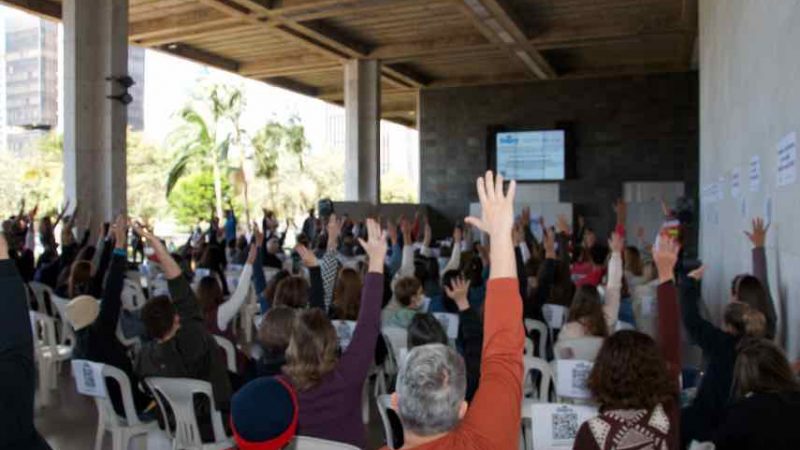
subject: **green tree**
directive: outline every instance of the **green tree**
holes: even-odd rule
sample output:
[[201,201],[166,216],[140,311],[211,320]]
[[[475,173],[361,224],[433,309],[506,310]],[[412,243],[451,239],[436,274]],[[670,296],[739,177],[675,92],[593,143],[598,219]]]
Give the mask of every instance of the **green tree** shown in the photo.
[[173,150],[173,164],[167,176],[166,196],[170,197],[172,191],[180,179],[190,173],[207,169],[211,171],[214,190],[216,214],[221,217],[223,205],[223,173],[228,171],[228,153],[232,146],[241,144],[243,132],[239,126],[239,122],[245,103],[241,90],[227,85],[211,85],[201,96],[197,97],[180,111],[179,115],[183,123],[170,135],[169,145]]
[[[169,198],[169,204],[171,208],[171,213],[180,224],[191,226],[200,218],[207,219],[216,207],[216,189],[214,175],[210,170],[203,170],[182,177],[171,192]],[[227,179],[223,178],[220,182],[221,194],[224,201],[230,200],[231,186]]]
[[381,177],[381,187],[380,194],[382,203],[417,203],[417,194],[416,190],[409,179],[401,175],[394,172],[389,172]]
[[[288,172],[301,178],[306,174],[304,159],[309,146],[304,129],[298,118],[292,117],[287,125],[274,121],[270,121],[257,131],[250,141],[254,151],[255,169],[256,176],[266,179],[269,196],[267,204],[273,209],[292,209],[292,205],[279,201],[282,196],[280,191],[293,188],[285,184],[282,179]],[[292,178],[295,182],[289,181],[289,185],[295,185],[303,180]]]

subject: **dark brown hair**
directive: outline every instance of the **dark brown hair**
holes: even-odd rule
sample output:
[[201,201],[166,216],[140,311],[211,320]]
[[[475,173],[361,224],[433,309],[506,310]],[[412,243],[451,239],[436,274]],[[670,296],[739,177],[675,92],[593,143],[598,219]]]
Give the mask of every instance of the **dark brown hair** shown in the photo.
[[750,275],[740,275],[735,278],[732,287],[732,293],[736,300],[758,310],[766,317],[770,308],[769,305],[770,301],[768,292],[757,277]]
[[197,300],[202,310],[207,313],[212,311],[225,301],[223,293],[219,283],[215,276],[203,276],[197,286],[196,293]]
[[740,341],[739,352],[734,369],[734,389],[736,397],[743,397],[750,393],[775,393],[796,392],[800,391],[800,386],[792,371],[783,351],[773,343],[765,339],[749,338]]
[[295,315],[295,310],[285,306],[275,306],[269,309],[259,327],[258,332],[258,337],[260,345],[265,349],[272,352],[284,352],[288,346],[293,334]]
[[338,361],[338,353],[339,345],[336,332],[331,322],[322,310],[313,308],[299,313],[294,322],[294,328],[292,337],[286,351],[286,364],[283,368],[283,372],[289,377],[296,388],[300,391],[306,391],[318,385],[324,376],[334,370]]
[[285,270],[279,270],[267,284],[263,293],[265,298],[268,302],[272,302],[275,296],[278,284],[285,279],[291,276],[289,272]]
[[169,297],[162,295],[153,298],[146,302],[142,310],[141,317],[149,336],[155,339],[159,339],[165,336],[172,328],[177,312]]
[[361,292],[363,284],[360,274],[356,270],[349,268],[343,268],[339,273],[333,294],[333,311],[337,320],[357,320],[360,308]]
[[394,292],[398,301],[402,306],[409,307],[414,296],[418,295],[421,288],[421,282],[415,277],[405,277],[398,280],[394,287]]
[[71,267],[68,283],[68,295],[70,299],[83,294],[89,294],[89,288],[92,278],[92,263],[88,261],[78,260],[73,263]]
[[744,303],[736,302],[731,302],[726,307],[724,313],[724,322],[730,327],[734,334],[738,336],[761,337],[765,334],[766,328],[766,320],[764,314],[758,310]]
[[638,277],[643,275],[643,271],[644,267],[640,252],[637,247],[633,246],[626,246],[624,252],[624,266],[625,270],[629,271],[633,275]]
[[571,306],[569,310],[568,317],[568,322],[578,322],[583,325],[591,336],[605,337],[609,334],[605,316],[599,294],[596,288],[592,286],[584,285],[577,289]]
[[587,385],[593,396],[603,410],[622,409],[651,409],[660,403],[675,401],[677,393],[677,383],[670,379],[666,364],[654,340],[646,334],[631,330],[622,330],[606,338],[595,360]]
[[289,276],[278,283],[272,303],[273,306],[284,305],[293,308],[304,308],[308,305],[309,289],[308,282],[303,278],[299,276]]

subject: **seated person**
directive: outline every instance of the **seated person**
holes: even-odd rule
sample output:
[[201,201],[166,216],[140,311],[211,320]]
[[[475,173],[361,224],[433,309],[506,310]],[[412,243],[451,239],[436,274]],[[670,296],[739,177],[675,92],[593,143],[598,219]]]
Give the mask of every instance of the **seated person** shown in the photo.
[[[149,232],[137,227],[136,231],[147,239],[153,249],[162,267],[169,284],[170,297],[158,296],[148,300],[142,311],[142,318],[149,335],[153,340],[145,344],[140,351],[135,366],[136,371],[141,378],[154,377],[192,378],[207,381],[212,385],[215,405],[223,414],[227,413],[232,389],[222,354],[213,337],[206,327],[204,318],[187,279],[183,276],[180,268],[160,241]],[[213,434],[210,424],[209,406],[203,401],[195,401],[195,407],[199,420],[203,422],[200,426],[204,441],[213,440]]]
[[258,341],[262,353],[256,362],[256,373],[258,377],[280,375],[286,362],[285,353],[292,336],[295,317],[295,310],[285,306],[276,306],[268,311],[264,317],[258,329]]
[[414,277],[405,277],[398,280],[394,285],[394,290],[395,298],[399,307],[395,309],[385,308],[382,314],[382,322],[383,326],[392,326],[396,327],[407,328],[414,316],[421,311],[424,304],[424,294],[422,286],[418,279]]
[[278,450],[286,448],[295,436],[298,422],[298,402],[296,394],[292,386],[281,377],[262,377],[252,381],[241,388],[233,397],[231,403],[231,425],[233,436],[238,448],[242,450],[251,449]]
[[481,384],[470,407],[465,401],[466,379],[464,361],[455,350],[440,344],[423,345],[412,349],[398,376],[397,391],[392,398],[392,407],[397,411],[404,430],[404,449],[513,449],[518,448],[521,417],[524,334],[522,323],[522,305],[517,278],[514,248],[511,237],[515,183],[511,181],[507,194],[503,196],[503,178],[498,176],[496,185],[491,172],[487,172],[487,180],[479,179],[477,185],[483,213],[483,219],[468,218],[468,222],[478,227],[491,236],[491,268],[485,303],[484,348],[482,357]]
[[[116,331],[121,309],[121,296],[127,263],[126,257],[127,239],[127,219],[121,215],[115,223],[113,231],[115,238],[113,254],[102,301],[99,305],[95,298],[87,295],[81,295],[71,300],[66,306],[66,315],[75,330],[76,340],[72,358],[87,360],[112,366],[124,372],[129,379],[135,407],[138,412],[143,412],[151,401],[139,388],[139,382],[125,348],[116,336]],[[125,416],[120,389],[116,382],[108,383],[108,393],[117,415]]]

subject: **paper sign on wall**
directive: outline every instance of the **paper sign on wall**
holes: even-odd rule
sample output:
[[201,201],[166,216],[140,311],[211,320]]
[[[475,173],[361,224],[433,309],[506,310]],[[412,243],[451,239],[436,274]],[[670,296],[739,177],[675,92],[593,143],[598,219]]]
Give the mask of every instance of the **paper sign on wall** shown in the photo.
[[741,171],[739,167],[737,167],[732,170],[731,175],[731,196],[738,199],[741,194]]
[[796,156],[797,151],[796,144],[796,133],[792,132],[785,136],[778,145],[778,163],[777,186],[781,187],[792,184],[796,181]]
[[749,190],[752,192],[757,192],[760,190],[761,180],[761,169],[760,158],[757,154],[750,159],[749,172]]

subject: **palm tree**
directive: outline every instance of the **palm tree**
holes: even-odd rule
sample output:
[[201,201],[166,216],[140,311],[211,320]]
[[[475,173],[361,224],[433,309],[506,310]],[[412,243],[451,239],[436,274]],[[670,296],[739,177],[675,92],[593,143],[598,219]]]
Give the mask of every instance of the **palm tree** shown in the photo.
[[211,168],[214,180],[216,215],[221,218],[223,205],[222,192],[222,181],[223,171],[227,172],[228,153],[232,145],[237,145],[242,141],[243,132],[239,126],[239,119],[244,107],[244,99],[240,89],[224,85],[212,85],[204,97],[189,104],[180,111],[181,125],[169,138],[170,146],[175,149],[174,159],[167,178],[166,195],[168,197],[179,180],[188,173],[190,168],[198,167]]
[[251,145],[253,146],[256,169],[256,176],[266,178],[269,194],[269,200],[273,209],[277,208],[278,175],[279,161],[283,155],[296,157],[301,171],[303,173],[303,155],[308,146],[308,142],[305,136],[304,128],[296,117],[292,117],[287,125],[272,121],[267,122],[251,139]]

